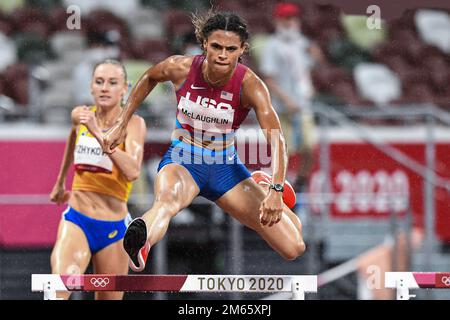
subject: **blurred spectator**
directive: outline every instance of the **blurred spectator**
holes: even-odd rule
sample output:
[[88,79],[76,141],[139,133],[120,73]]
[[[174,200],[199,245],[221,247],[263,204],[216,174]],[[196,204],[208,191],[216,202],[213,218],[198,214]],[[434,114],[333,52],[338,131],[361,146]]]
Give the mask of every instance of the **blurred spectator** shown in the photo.
[[435,46],[439,48],[443,53],[450,54],[450,16],[446,11],[431,10],[421,9],[423,10],[418,10],[415,16],[415,23],[418,31],[420,35],[424,42]]
[[90,82],[91,82],[93,66],[100,61],[107,59],[117,59],[120,54],[118,43],[120,39],[120,34],[114,30],[102,33],[98,32],[90,32],[88,35],[88,44],[89,48],[86,51],[83,57],[83,61],[78,64],[73,73],[73,80],[74,84],[73,89],[73,96],[74,94],[76,104],[87,104],[92,103],[92,99],[90,89]]
[[368,63],[359,63],[353,70],[354,78],[359,92],[361,96],[373,102],[377,105],[384,105],[393,100],[400,98],[402,94],[401,89],[401,83],[399,78],[386,66],[382,64]]
[[314,91],[311,79],[311,69],[316,61],[323,62],[323,56],[319,48],[311,42],[301,33],[300,24],[300,9],[295,3],[282,3],[275,6],[273,14],[276,31],[268,39],[262,53],[260,69],[270,90],[274,107],[278,113],[287,142],[289,154],[300,153],[301,163],[298,170],[294,187],[297,192],[301,192],[305,187],[310,175],[313,160],[311,135],[314,124],[313,116],[310,109]]

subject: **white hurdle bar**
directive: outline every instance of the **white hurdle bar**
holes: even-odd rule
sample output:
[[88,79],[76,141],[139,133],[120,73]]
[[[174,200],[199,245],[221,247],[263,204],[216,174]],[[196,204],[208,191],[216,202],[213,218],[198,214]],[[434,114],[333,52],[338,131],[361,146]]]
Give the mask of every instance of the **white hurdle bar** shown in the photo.
[[282,292],[292,292],[292,300],[304,300],[306,292],[317,292],[317,275],[311,275],[121,275],[99,274],[85,274],[62,275],[56,274],[32,274],[32,292],[44,292],[44,300],[55,300],[57,291],[113,291],[136,292],[210,292],[214,293],[225,292],[253,292],[259,293]]
[[450,289],[450,272],[385,272],[385,288],[392,288],[396,289],[396,296],[397,300],[409,300],[417,295],[410,294],[409,290],[414,289],[427,288]]

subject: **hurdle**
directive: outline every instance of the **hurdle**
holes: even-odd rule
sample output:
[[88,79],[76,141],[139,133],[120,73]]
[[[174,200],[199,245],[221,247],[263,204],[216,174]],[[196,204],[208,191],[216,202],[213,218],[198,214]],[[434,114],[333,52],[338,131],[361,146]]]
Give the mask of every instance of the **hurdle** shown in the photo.
[[317,276],[313,275],[122,275],[100,274],[73,274],[69,275],[49,274],[32,274],[32,292],[44,292],[44,300],[57,300],[56,292],[61,291],[112,291],[135,292],[209,292],[213,293],[234,292],[260,293],[281,292],[292,292],[292,300],[305,300],[305,293],[317,293]]
[[450,272],[385,272],[385,288],[392,288],[396,289],[396,300],[408,300],[417,296],[414,294],[410,294],[410,289],[429,289],[433,288],[444,289],[450,289]]

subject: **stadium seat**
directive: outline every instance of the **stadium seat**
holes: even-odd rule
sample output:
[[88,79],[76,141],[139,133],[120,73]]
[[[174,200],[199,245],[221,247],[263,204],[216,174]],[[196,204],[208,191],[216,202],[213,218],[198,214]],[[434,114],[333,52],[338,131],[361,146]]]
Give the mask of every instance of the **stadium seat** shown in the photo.
[[192,32],[193,27],[190,16],[186,11],[177,9],[170,9],[164,13],[164,24],[167,36],[170,37],[174,37],[178,35],[184,34],[188,32]]
[[27,7],[16,9],[11,16],[11,20],[15,28],[18,32],[29,33],[33,32],[43,38],[47,37],[50,34],[51,28],[50,24],[48,23],[48,19],[47,15],[44,11],[37,8]]
[[240,13],[245,12],[245,7],[242,1],[230,0],[226,0],[224,1],[217,1],[215,5],[216,5],[219,10],[233,12]]
[[404,55],[408,60],[410,64],[415,65],[421,63],[422,59],[425,58],[425,44],[418,40],[414,40],[416,41],[401,41],[400,46],[404,48]]
[[247,11],[244,16],[247,23],[248,29],[250,34],[253,35],[260,34],[264,34],[272,32],[274,28],[270,15],[264,14],[257,10],[253,11]]
[[[60,31],[68,31],[67,26],[67,20],[68,18],[67,9],[63,7],[55,7],[49,10],[49,19],[51,26],[52,33],[54,33]],[[76,30],[79,32],[83,32],[83,28],[80,29],[82,30]],[[72,33],[75,30],[71,30]]]
[[374,61],[385,64],[386,65],[397,73],[402,73],[403,70],[407,70],[411,68],[410,64],[408,62],[403,56],[399,54],[394,54],[396,55],[388,55],[382,56],[384,55],[377,56],[374,60]]
[[409,8],[411,9],[406,9],[399,18],[394,19],[390,22],[391,28],[395,28],[396,27],[409,29],[416,32],[415,16],[418,9],[419,8]]
[[51,79],[51,81],[58,81],[68,79],[72,76],[72,71],[75,66],[76,65],[68,65],[66,62],[59,59],[55,59],[57,60],[50,60],[42,64],[42,66],[46,71],[47,76],[48,74],[48,79]]
[[5,68],[14,63],[17,61],[16,48],[16,46],[14,42],[8,37],[0,32],[0,72],[2,72]]
[[[66,80],[53,81],[50,83],[50,87],[44,92],[41,98],[41,102],[42,112],[45,116],[52,112],[59,113],[56,117],[62,116],[60,117],[62,118],[70,113],[70,110],[75,106],[74,100],[72,94],[72,87],[73,87],[71,79],[64,79]],[[63,122],[69,121],[69,118],[60,120]],[[44,115],[44,120],[47,119]]]
[[384,65],[371,63],[363,63],[358,65],[353,69],[355,82],[358,90],[361,96],[373,102],[377,105],[385,105],[391,100],[399,98],[401,95],[401,84],[399,78],[388,68]]
[[370,50],[375,47],[379,44],[386,41],[387,33],[386,28],[384,23],[382,23],[382,27],[379,29],[369,29],[367,26],[367,17],[364,15],[344,15],[341,19],[341,21],[347,37],[352,43],[363,49]]
[[135,12],[128,17],[127,20],[131,33],[134,39],[138,40],[149,39],[159,39],[164,36],[165,30],[164,30],[162,14],[158,11],[154,9],[148,8],[140,8]]
[[341,81],[351,82],[352,76],[347,69],[341,68],[331,64],[323,64],[317,66],[313,69],[311,74],[313,83],[316,90],[321,91],[331,91],[332,86]]
[[156,63],[161,61],[170,55],[170,49],[166,41],[162,39],[146,39],[148,40],[135,41],[133,48],[134,59],[141,59],[146,60],[153,63]]
[[390,41],[397,42],[397,41],[402,42],[409,42],[414,41],[418,39],[417,33],[412,29],[406,28],[405,26],[394,23],[390,25],[388,30],[389,36]]
[[446,62],[444,57],[432,55],[428,57],[423,61],[423,65],[425,69],[429,71],[430,84],[432,85],[434,89],[438,94],[442,94],[444,92],[449,88],[448,84],[450,83],[450,65]]
[[85,52],[86,51],[69,51],[64,53],[64,56],[58,58],[60,59],[60,60],[68,65],[76,65],[80,63],[83,59]]
[[[272,11],[266,9],[268,8],[272,9],[272,8],[277,1],[275,0],[265,0],[264,2],[264,6],[261,6],[261,1],[259,0],[241,0],[237,1],[238,2],[242,5],[242,7],[248,10],[255,10],[264,11],[265,15],[269,14],[270,15]],[[263,9],[265,10],[260,10]]]
[[305,3],[301,5],[301,15],[300,19],[302,27],[302,32],[309,38],[317,41],[320,46],[325,53],[328,51],[328,43],[335,38],[341,38],[343,35],[343,28],[340,19],[341,11],[335,6],[327,4],[326,5],[310,4]]
[[422,83],[415,83],[405,88],[405,95],[407,99],[408,99],[410,103],[429,103],[433,101],[435,95],[432,90],[427,83],[426,83],[420,82]]
[[2,74],[0,72],[0,95],[4,95],[6,91],[6,82]]
[[431,81],[430,76],[430,71],[425,68],[421,66],[417,66],[419,67],[410,67],[410,68],[399,73],[399,76],[405,88],[413,84],[422,83],[428,83]]
[[320,15],[320,27],[325,27],[323,28],[332,27],[336,27],[341,28],[341,19],[340,21],[342,11],[336,6],[332,4],[317,4],[316,7]]
[[379,45],[371,51],[372,58],[376,61],[380,62],[384,62],[386,58],[393,56],[400,56],[404,53],[402,48],[398,46],[398,44],[392,41],[389,40]]
[[83,34],[79,32],[69,31],[59,31],[54,34],[49,38],[50,46],[53,51],[56,55],[60,57],[65,55],[69,51],[80,51],[86,49],[86,42],[87,42],[86,38]]
[[51,33],[52,30],[50,25],[45,21],[32,21],[34,22],[29,22],[22,26],[21,28],[21,32],[24,33],[33,33],[38,35],[43,38],[48,38],[48,37]]
[[356,89],[352,81],[348,81],[344,80],[337,83],[331,87],[331,93],[340,99],[344,104],[354,106],[360,106],[371,105],[372,103],[360,97],[356,91]]
[[110,11],[101,9],[97,9],[90,12],[88,16],[84,18],[86,26],[87,34],[92,33],[105,33],[109,31],[115,30],[119,33],[121,38],[129,38],[129,32],[128,27],[125,21],[119,17],[115,15]]
[[135,12],[140,9],[139,8],[140,0],[115,1],[107,0],[103,0],[99,1],[99,5],[100,4],[102,9],[109,11],[115,15],[115,16],[125,20],[129,17]]
[[7,36],[11,36],[13,32],[14,29],[13,24],[9,16],[8,16],[4,14],[0,11],[0,33],[2,33]]
[[450,14],[444,11],[436,10],[431,10],[421,9],[416,12],[415,17],[415,23],[418,33],[423,41],[428,44],[433,45],[437,47],[443,52],[450,55]]
[[433,98],[433,103],[440,107],[441,107],[447,111],[448,112],[450,112],[450,90],[446,90],[448,91],[444,93],[439,95],[435,95]]
[[94,1],[90,0],[57,0],[63,3],[63,7],[67,7],[71,5],[75,5],[80,8],[83,15],[90,15],[92,12],[97,11],[109,12],[116,17],[123,17],[129,14],[129,12],[135,11],[138,7],[140,0],[115,1],[107,0],[98,0]]
[[25,106],[28,104],[29,100],[29,93],[28,95],[29,89],[29,79],[27,78],[20,78],[14,82],[14,85],[10,86],[10,91],[9,89],[10,96],[16,103],[20,105]]

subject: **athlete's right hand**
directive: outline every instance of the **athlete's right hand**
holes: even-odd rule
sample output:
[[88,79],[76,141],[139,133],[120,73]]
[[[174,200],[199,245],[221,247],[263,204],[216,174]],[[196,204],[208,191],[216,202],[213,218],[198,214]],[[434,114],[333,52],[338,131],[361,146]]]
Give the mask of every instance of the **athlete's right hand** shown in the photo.
[[126,135],[126,129],[127,125],[123,121],[119,120],[105,133],[103,134],[102,145],[103,151],[108,154],[110,154],[114,152],[116,147],[120,145],[120,144],[124,142]]
[[66,190],[65,190],[64,186],[63,186],[58,183],[53,187],[53,188],[50,194],[50,199],[53,203],[54,202],[59,205],[66,203],[69,200],[70,196],[70,192]]

